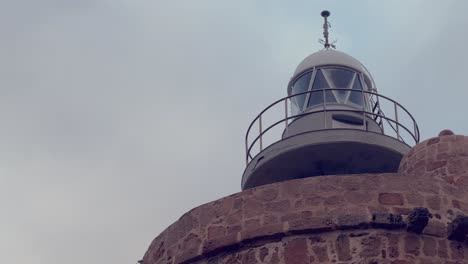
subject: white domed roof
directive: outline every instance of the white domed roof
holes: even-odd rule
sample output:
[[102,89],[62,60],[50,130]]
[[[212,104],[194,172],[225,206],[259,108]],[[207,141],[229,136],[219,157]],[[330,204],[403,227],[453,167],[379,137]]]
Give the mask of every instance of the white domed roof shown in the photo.
[[334,65],[348,67],[363,73],[372,80],[372,78],[366,68],[357,60],[351,56],[345,53],[331,49],[325,49],[314,53],[305,58],[298,66],[295,71],[293,79],[299,74],[307,70],[317,66]]

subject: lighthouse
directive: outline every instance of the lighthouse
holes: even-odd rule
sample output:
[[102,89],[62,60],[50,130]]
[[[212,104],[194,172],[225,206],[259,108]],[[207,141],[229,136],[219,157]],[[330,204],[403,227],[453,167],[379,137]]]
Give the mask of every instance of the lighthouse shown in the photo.
[[[419,142],[419,129],[413,116],[398,102],[386,96],[379,94],[371,74],[361,62],[346,53],[335,50],[335,45],[328,42],[329,11],[322,11],[324,34],[323,49],[308,56],[298,65],[287,87],[287,96],[276,101],[260,112],[251,123],[246,134],[246,158],[247,166],[242,178],[242,190],[270,183],[299,178],[324,175],[371,173],[386,173],[397,172],[400,161],[413,145]],[[284,126],[284,131],[273,144],[265,145],[263,140],[276,126]],[[265,123],[263,117],[273,110],[284,105],[284,113],[269,123]]]
[[370,73],[361,62],[349,55],[336,50],[335,44],[329,41],[329,11],[323,11],[323,49],[308,56],[296,67],[287,87],[287,95],[261,110],[248,127],[245,139],[245,156],[246,166],[242,176],[241,191],[192,209],[158,235],[151,243],[139,264],[268,264],[343,263],[399,264],[422,263],[468,263],[468,147],[468,137],[456,134],[446,129],[441,131],[438,136],[420,142],[419,127],[410,112],[395,100],[380,93]]

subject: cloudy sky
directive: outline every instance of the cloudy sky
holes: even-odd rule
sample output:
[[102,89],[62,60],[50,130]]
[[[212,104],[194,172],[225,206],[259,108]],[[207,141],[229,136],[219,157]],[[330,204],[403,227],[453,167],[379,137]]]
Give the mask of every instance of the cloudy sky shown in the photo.
[[0,0],[0,209],[0,262],[26,264],[134,263],[140,259],[155,236],[191,208],[238,191],[244,166],[244,133],[249,123],[261,109],[286,94],[286,86],[297,64],[307,55],[321,49],[317,41],[321,36],[322,19],[319,14],[323,8],[331,11],[331,39],[337,39],[338,49],[354,56],[369,68],[380,92],[397,100],[409,109],[418,121],[423,139],[436,135],[441,129],[450,128],[461,134],[468,134],[468,124],[466,114],[468,58],[467,44],[468,22],[466,1],[260,1],[178,0]]

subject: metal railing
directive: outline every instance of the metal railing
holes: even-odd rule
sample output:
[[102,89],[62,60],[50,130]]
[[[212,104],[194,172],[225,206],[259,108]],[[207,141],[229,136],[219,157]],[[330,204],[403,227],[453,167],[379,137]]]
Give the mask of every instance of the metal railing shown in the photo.
[[[420,139],[419,129],[415,120],[411,114],[401,105],[392,99],[374,92],[350,89],[346,88],[328,88],[326,89],[314,90],[299,93],[282,98],[272,103],[258,114],[248,127],[245,138],[246,160],[247,165],[252,160],[254,156],[264,150],[264,140],[265,134],[284,122],[285,128],[287,128],[291,120],[313,114],[322,112],[324,121],[324,129],[332,129],[327,126],[326,112],[348,112],[361,114],[365,123],[366,117],[371,118],[377,123],[381,130],[382,134],[393,137],[406,144],[407,144],[401,132],[406,132],[409,139],[414,141],[415,145]],[[335,90],[342,91],[351,91],[351,93],[361,93],[362,99],[362,104],[360,108],[348,109],[339,109],[327,106],[326,96],[326,92]],[[296,114],[289,114],[289,105],[293,106],[291,99],[299,96],[310,95],[305,97],[309,99],[312,95],[322,93],[322,103],[320,108],[316,110],[310,110]],[[284,118],[278,119],[270,124],[264,125],[263,117],[266,113],[270,112],[272,108],[284,103]],[[381,108],[381,104],[393,104],[393,117],[386,116]],[[250,143],[249,140],[253,133],[252,129],[257,121],[258,123],[258,134],[253,134],[254,138]],[[283,138],[281,134],[279,139],[265,146],[266,147],[289,137]],[[252,149],[258,144],[259,150],[256,154],[252,154]],[[362,129],[368,131],[367,124]],[[316,131],[312,129],[304,132]]]

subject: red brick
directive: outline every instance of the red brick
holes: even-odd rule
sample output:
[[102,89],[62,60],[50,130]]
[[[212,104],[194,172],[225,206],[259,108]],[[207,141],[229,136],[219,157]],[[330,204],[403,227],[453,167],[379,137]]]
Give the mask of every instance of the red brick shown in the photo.
[[399,193],[380,193],[379,196],[379,203],[385,205],[402,205],[404,204],[403,200],[403,196]]

